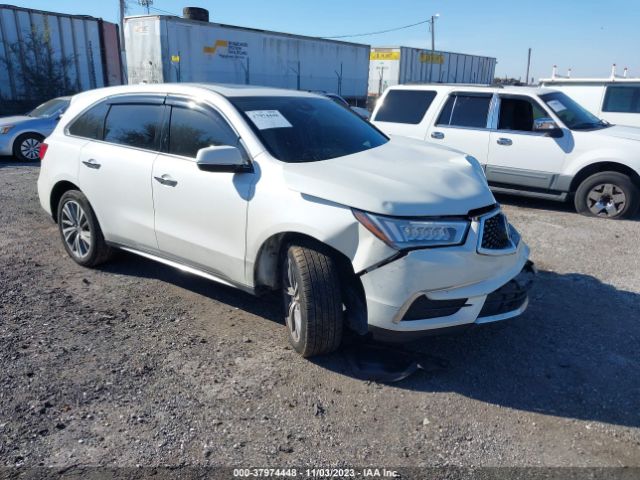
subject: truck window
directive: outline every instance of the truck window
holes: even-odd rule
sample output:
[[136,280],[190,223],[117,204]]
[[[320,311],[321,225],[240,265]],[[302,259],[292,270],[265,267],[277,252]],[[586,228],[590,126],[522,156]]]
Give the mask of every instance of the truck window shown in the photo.
[[438,119],[436,125],[476,128],[486,128],[489,109],[492,96],[488,95],[460,94],[454,94],[449,97]]
[[534,120],[548,116],[544,110],[539,105],[524,97],[517,98],[509,97],[501,97],[498,125],[498,130],[527,131],[533,131]]
[[374,121],[388,122],[410,124],[419,124],[422,120],[436,95],[436,91],[412,90],[392,90],[387,93],[382,104],[375,117]]
[[640,113],[640,86],[607,86],[602,112],[628,113]]

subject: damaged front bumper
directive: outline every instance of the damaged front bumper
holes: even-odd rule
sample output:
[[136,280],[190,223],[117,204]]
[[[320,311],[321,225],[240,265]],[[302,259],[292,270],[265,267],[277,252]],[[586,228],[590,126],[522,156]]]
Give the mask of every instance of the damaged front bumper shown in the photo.
[[465,245],[450,248],[417,250],[409,252],[403,257],[363,274],[361,279],[365,292],[367,306],[368,328],[376,338],[387,340],[396,338],[403,340],[452,329],[508,319],[522,314],[528,306],[528,292],[535,274],[535,268],[529,258],[529,249],[524,242],[519,242],[515,250],[508,254],[496,256],[479,254],[475,248],[477,239],[469,238]]

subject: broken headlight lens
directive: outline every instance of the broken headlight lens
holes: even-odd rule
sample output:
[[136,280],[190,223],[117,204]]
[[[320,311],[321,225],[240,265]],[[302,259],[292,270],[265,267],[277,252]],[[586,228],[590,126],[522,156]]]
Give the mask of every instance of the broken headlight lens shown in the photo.
[[405,249],[427,247],[461,245],[464,241],[470,222],[465,220],[447,219],[412,218],[392,217],[373,214],[354,209],[353,212],[357,220],[377,237],[395,249]]

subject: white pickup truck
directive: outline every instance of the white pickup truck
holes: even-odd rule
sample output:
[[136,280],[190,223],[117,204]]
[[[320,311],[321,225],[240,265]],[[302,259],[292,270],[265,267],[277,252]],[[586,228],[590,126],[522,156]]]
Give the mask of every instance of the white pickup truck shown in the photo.
[[451,85],[407,85],[390,87],[379,100],[372,116],[372,123],[387,134],[417,138],[451,147],[475,156],[484,169],[492,191],[563,201],[573,198],[577,212],[588,215],[619,219],[634,216],[640,202],[640,128],[616,126],[599,119],[563,93],[545,88]]

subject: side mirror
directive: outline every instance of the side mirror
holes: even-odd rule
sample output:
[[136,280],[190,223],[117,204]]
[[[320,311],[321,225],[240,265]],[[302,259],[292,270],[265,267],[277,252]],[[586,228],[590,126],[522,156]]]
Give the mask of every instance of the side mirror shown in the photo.
[[563,131],[558,126],[552,118],[545,117],[534,120],[534,124],[533,131],[541,133],[545,133],[545,136],[556,138],[561,138],[563,135]]
[[199,169],[204,171],[215,172],[221,172],[244,173],[253,171],[252,165],[244,159],[241,151],[237,147],[229,146],[212,146],[200,149],[197,153],[196,160]]

